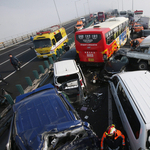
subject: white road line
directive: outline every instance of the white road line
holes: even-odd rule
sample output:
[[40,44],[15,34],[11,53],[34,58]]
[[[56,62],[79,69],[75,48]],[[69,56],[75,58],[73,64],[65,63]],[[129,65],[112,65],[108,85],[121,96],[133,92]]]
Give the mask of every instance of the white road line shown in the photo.
[[[17,47],[5,52],[1,54],[0,55],[0,56],[7,53],[13,51],[11,50],[15,50],[15,49],[24,45],[28,45],[26,44],[31,43],[31,41],[25,44],[20,45]],[[17,43],[20,44],[22,43]]]
[[[28,64],[36,58],[38,56],[36,56],[23,65],[20,67],[22,68]],[[4,81],[6,79],[15,73],[17,71],[13,71],[13,72],[9,74],[9,75],[4,78]]]
[[[16,56],[16,57],[19,56],[28,51],[32,49],[28,49],[24,51],[25,52],[20,53],[17,55]],[[2,65],[7,62],[9,61],[9,59],[7,60],[2,63],[0,63],[0,65]]]

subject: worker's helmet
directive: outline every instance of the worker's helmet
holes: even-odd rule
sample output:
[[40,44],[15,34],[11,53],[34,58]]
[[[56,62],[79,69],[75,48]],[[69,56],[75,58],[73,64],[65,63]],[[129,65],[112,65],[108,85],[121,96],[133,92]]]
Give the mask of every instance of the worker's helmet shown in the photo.
[[106,135],[108,136],[112,136],[116,133],[116,129],[114,124],[113,124],[109,126],[106,131]]

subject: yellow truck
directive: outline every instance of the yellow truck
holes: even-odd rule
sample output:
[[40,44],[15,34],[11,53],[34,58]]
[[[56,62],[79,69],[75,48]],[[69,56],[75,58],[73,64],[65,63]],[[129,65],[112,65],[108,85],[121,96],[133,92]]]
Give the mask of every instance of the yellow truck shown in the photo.
[[34,38],[33,40],[34,48],[36,54],[38,58],[46,58],[52,56],[52,54],[53,54],[57,55],[56,51],[61,48],[62,48],[62,46],[66,45],[66,42],[68,42],[68,37],[67,35],[64,27],[60,27],[59,25],[54,25],[56,26],[53,26],[45,30],[44,30],[37,32],[37,34]]

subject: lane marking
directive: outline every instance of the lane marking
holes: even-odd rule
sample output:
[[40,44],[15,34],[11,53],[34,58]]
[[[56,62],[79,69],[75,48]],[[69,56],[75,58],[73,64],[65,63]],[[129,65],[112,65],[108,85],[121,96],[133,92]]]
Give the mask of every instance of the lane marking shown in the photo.
[[[31,50],[30,48],[24,51],[25,52],[20,53],[17,55],[16,56],[16,57],[19,56],[28,51]],[[9,59],[1,63],[0,64],[1,65],[2,65],[7,62],[10,61]]]
[[[38,57],[36,56],[23,65],[20,67],[22,68],[28,64],[32,61]],[[11,76],[12,75],[18,71],[13,71],[13,72],[8,75],[9,76],[4,77],[4,80]],[[1,80],[0,82],[2,82]]]
[[[30,40],[28,43],[20,45],[19,46],[8,51],[0,54],[0,56],[7,53],[12,51],[18,48],[19,47],[26,45],[32,42]],[[19,42],[18,44],[20,44]]]

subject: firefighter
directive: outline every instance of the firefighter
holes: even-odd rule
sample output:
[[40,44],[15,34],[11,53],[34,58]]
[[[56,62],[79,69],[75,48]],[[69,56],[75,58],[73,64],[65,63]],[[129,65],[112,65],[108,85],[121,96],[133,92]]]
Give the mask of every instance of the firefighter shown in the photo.
[[112,126],[111,124],[103,134],[102,138],[101,139],[101,150],[114,149],[124,150],[125,146],[125,137],[121,132],[121,131],[116,129],[114,124],[112,124]]

